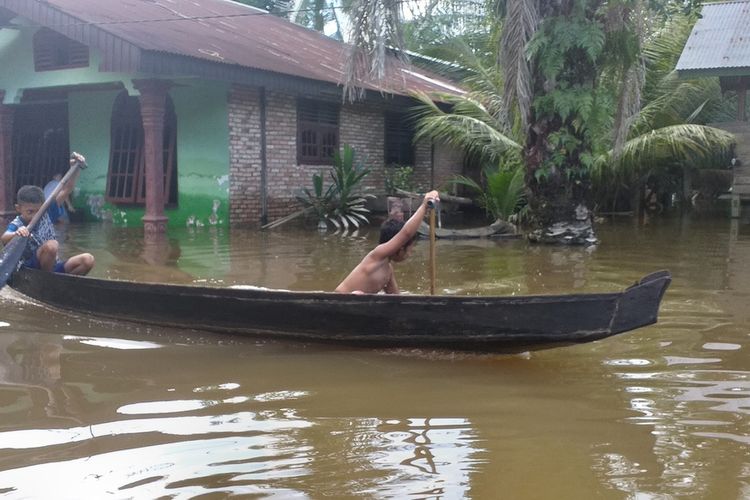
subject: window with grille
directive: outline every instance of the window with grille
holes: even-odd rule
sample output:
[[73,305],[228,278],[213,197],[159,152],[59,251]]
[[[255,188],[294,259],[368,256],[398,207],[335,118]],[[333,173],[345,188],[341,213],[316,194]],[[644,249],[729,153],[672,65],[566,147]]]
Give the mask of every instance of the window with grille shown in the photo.
[[69,167],[68,103],[64,102],[22,105],[17,107],[15,112],[12,139],[12,149],[14,193],[23,185],[33,185],[44,187],[55,174],[64,174]]
[[389,112],[385,114],[385,164],[390,166],[397,165],[406,165],[413,166],[414,162],[414,147],[413,143],[414,139],[415,131],[413,120],[403,113],[397,113]]
[[339,106],[335,104],[308,100],[299,100],[297,109],[298,117],[297,159],[299,164],[329,164],[339,145]]
[[[111,126],[111,145],[107,187],[107,200],[113,203],[130,204],[145,204],[146,186],[144,149],[144,134],[138,98],[123,91],[117,98],[113,107]],[[167,95],[164,126],[163,158],[164,164],[164,190],[166,203],[174,205],[177,203],[176,117],[171,99]]]
[[88,67],[89,63],[89,47],[56,32],[46,28],[42,28],[35,33],[33,40],[33,46],[35,70],[38,72],[71,68]]

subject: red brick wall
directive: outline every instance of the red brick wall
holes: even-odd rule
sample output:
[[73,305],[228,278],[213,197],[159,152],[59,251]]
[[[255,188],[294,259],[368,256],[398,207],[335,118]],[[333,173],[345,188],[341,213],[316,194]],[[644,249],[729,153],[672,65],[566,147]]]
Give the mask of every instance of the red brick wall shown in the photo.
[[[329,167],[317,165],[298,165],[296,150],[297,118],[296,113],[297,96],[268,90],[266,97],[267,201],[269,222],[299,209],[295,196],[304,187],[311,187],[313,173],[323,172],[327,182]],[[230,224],[259,224],[261,215],[260,106],[258,89],[236,85],[229,92],[230,176]],[[342,104],[340,115],[340,145],[349,144],[354,148],[356,155],[371,171],[364,184],[370,194],[381,195],[385,193],[384,170],[384,115],[382,109],[370,103]],[[454,173],[461,173],[460,156],[443,146],[437,146],[434,156],[436,186]],[[422,142],[415,147],[415,181],[424,191],[430,187],[432,153],[430,143]]]

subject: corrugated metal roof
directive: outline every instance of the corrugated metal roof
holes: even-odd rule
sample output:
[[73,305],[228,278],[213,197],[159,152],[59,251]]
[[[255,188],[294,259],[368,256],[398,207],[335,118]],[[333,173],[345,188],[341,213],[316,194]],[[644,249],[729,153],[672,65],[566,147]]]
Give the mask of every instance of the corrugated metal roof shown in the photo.
[[706,4],[702,7],[702,18],[697,21],[687,41],[676,67],[679,73],[697,73],[716,76],[750,74],[750,1],[726,2]]
[[[144,52],[181,56],[233,67],[217,73],[226,75],[235,74],[238,67],[339,84],[343,81],[347,45],[263,11],[226,0],[1,0],[0,5],[34,21],[102,50],[104,57],[103,70],[143,70],[142,59],[149,59],[153,65],[153,57],[143,58]],[[384,82],[367,82],[363,86],[369,89],[404,95],[413,90],[459,93],[460,89],[443,78],[404,64],[395,58]],[[171,63],[162,65],[174,69],[182,66]]]

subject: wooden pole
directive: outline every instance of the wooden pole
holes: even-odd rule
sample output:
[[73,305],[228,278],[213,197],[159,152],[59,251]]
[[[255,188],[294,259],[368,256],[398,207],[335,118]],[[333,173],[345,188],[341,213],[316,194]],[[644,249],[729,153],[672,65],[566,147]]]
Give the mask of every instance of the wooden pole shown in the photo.
[[430,233],[430,294],[435,296],[436,267],[436,239],[435,228],[436,216],[435,212],[437,208],[435,206],[431,201],[430,203],[430,213],[429,217]]

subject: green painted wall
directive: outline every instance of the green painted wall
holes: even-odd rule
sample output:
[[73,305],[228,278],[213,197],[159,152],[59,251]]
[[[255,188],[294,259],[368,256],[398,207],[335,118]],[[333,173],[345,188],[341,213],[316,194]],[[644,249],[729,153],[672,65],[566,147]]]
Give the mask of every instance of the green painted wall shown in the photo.
[[197,84],[174,87],[170,92],[175,108],[178,125],[177,129],[179,210],[170,215],[170,224],[187,225],[188,218],[194,218],[197,225],[216,225],[227,226],[229,221],[229,139],[227,95],[229,88],[223,83]]
[[[225,83],[174,79],[175,85],[170,91],[177,118],[178,205],[165,211],[170,227],[201,226],[228,226],[229,176],[229,140],[227,99],[228,87]],[[113,205],[105,201],[105,194],[109,156],[111,111],[118,91],[87,90],[82,86],[80,91],[69,92],[68,104],[70,148],[87,156],[89,168],[82,173],[73,197],[76,208],[89,219],[108,220],[123,226],[141,226],[144,207]],[[23,89],[77,85],[111,83],[121,84],[133,94],[132,79],[145,78],[149,75],[102,73],[98,71],[100,57],[95,50],[90,53],[90,68],[83,68],[41,72],[34,71],[32,42],[35,28],[23,25],[17,29],[0,29],[0,66],[7,69],[0,72],[0,89],[6,90],[5,103],[19,103]]]
[[34,71],[33,52],[33,36],[36,30],[34,27],[20,25],[17,29],[0,29],[0,65],[3,69],[0,73],[0,89],[6,90],[5,103],[16,103],[20,101],[22,89],[55,87],[76,84],[90,84],[120,82],[130,88],[132,78],[142,78],[147,75],[124,74],[118,73],[98,73],[100,58],[98,52],[94,50],[90,50],[90,64],[88,68],[80,68],[38,72]]
[[[176,86],[170,92],[177,117],[177,158],[179,199],[176,207],[165,210],[170,227],[228,225],[229,169],[229,157],[227,107],[227,88],[221,84],[207,85],[193,83]],[[111,110],[118,92],[82,91],[69,94],[69,129],[71,150],[78,151],[87,156],[89,168],[81,174],[74,196],[75,207],[86,207],[87,217],[112,221],[116,224],[126,226],[140,225],[144,211],[143,207],[113,205],[106,202],[105,195],[110,145]]]

